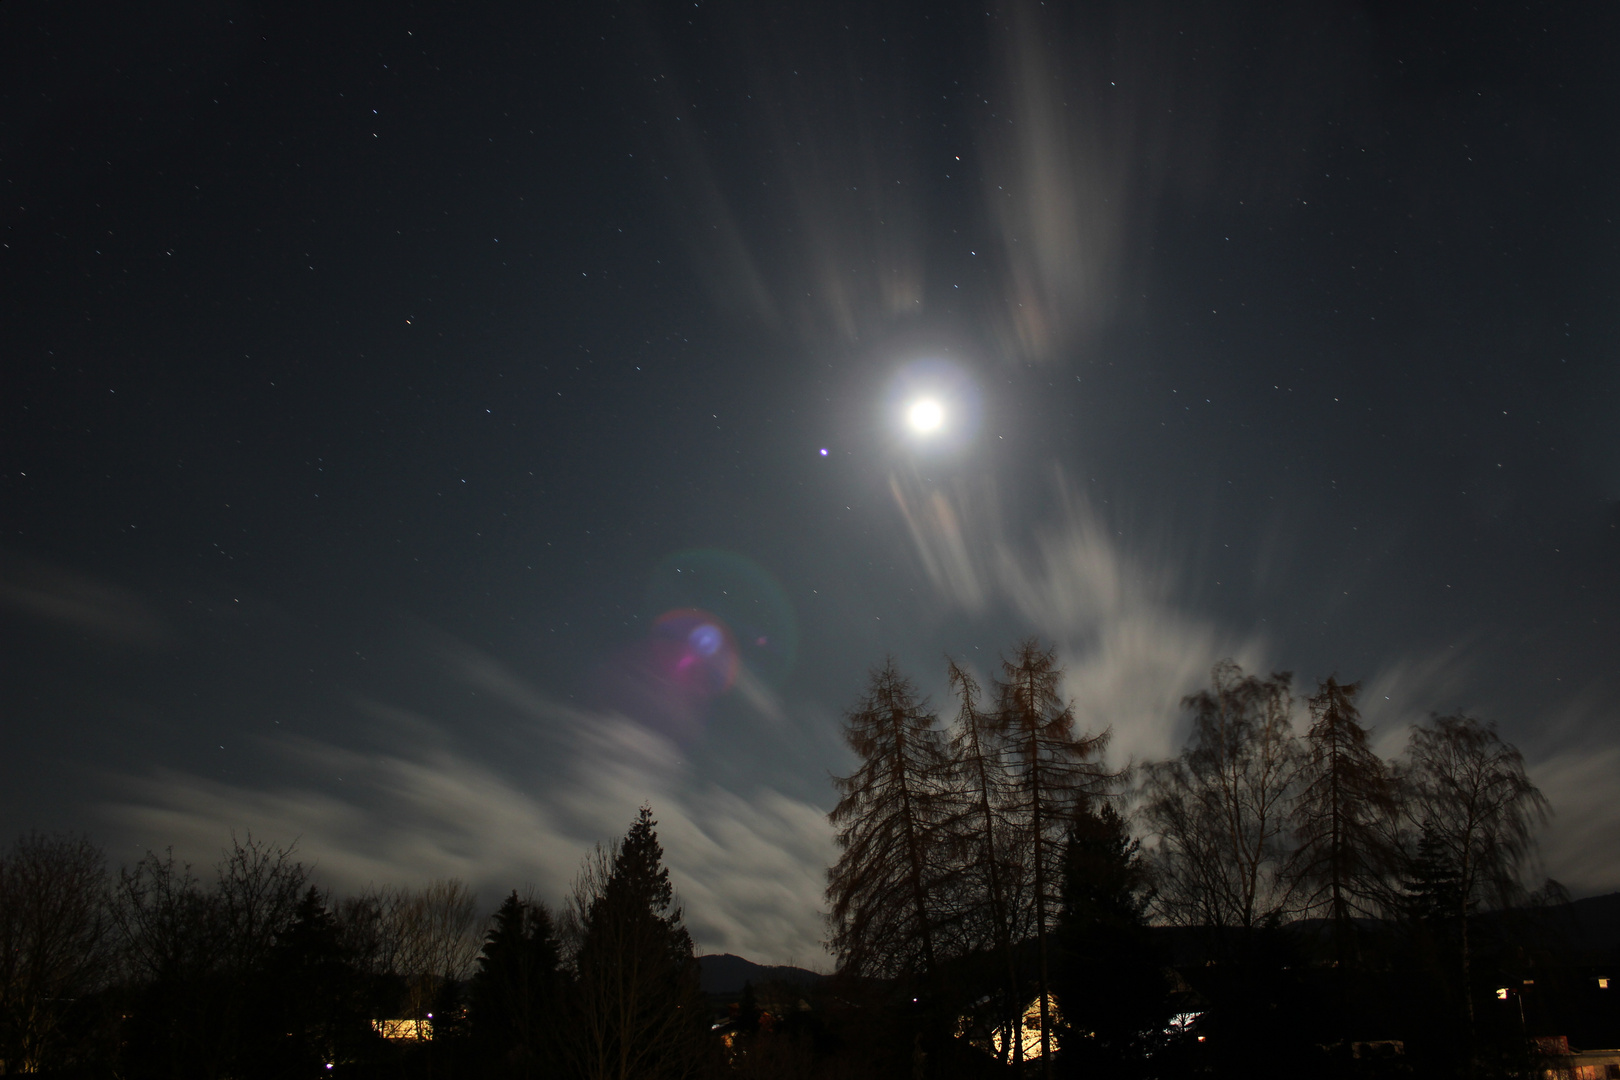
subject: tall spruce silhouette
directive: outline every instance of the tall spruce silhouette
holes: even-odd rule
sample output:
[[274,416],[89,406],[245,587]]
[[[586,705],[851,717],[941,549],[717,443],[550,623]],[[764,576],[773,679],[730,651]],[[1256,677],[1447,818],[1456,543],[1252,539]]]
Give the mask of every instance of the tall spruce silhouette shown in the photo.
[[547,1075],[556,1068],[556,1019],[560,1001],[559,949],[549,911],[541,904],[524,901],[514,890],[495,912],[468,989],[468,1017],[472,1037],[484,1061],[494,1074],[522,1078]]
[[1059,1059],[1063,1076],[1129,1079],[1149,1075],[1150,1058],[1165,1047],[1172,1010],[1164,969],[1167,962],[1147,920],[1152,898],[1149,869],[1140,853],[1140,842],[1131,837],[1122,818],[1111,804],[1083,800],[1075,809],[1064,849],[1061,912],[1056,925],[1053,983],[1066,1034]]
[[579,933],[567,1044],[578,1074],[588,1080],[682,1080],[706,1073],[715,1057],[692,942],[677,908],[650,807],[643,806],[624,839],[588,861],[571,899]]
[[248,1076],[318,1075],[327,1061],[353,1057],[372,1035],[363,997],[361,979],[343,940],[342,928],[319,889],[309,885],[296,906],[291,923],[277,935],[264,976],[258,982],[259,1007],[243,1042],[253,1058],[245,1072]]

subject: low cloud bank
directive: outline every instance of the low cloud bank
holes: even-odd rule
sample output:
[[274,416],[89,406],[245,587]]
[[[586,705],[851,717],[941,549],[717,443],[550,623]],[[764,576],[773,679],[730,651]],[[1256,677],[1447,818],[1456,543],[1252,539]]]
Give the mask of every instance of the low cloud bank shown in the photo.
[[300,857],[315,865],[319,879],[340,891],[387,883],[411,884],[442,876],[460,877],[478,888],[483,906],[492,910],[504,891],[532,886],[552,904],[563,900],[586,852],[623,835],[643,801],[652,804],[677,894],[700,951],[733,952],[764,962],[826,967],[819,904],[833,844],[824,811],[768,788],[731,791],[693,777],[675,744],[621,716],[583,712],[551,703],[486,657],[462,667],[464,677],[526,711],[545,749],[527,768],[483,759],[456,744],[444,726],[424,717],[364,701],[358,705],[385,736],[380,750],[291,737],[265,740],[261,748],[282,780],[254,787],[164,769],[124,780],[125,798],[106,809],[125,839],[167,846],[202,867],[211,863],[232,829],[282,843],[296,840]]

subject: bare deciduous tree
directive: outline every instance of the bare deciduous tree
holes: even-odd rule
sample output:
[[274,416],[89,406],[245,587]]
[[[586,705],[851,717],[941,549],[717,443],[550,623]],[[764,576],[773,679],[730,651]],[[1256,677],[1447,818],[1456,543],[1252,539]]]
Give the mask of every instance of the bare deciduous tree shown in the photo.
[[[480,921],[476,895],[459,878],[436,879],[420,890],[385,888],[374,894],[379,926],[375,962],[380,973],[396,976],[404,982],[406,1017],[419,1021],[429,1020],[443,988],[468,978],[478,952]],[[418,1023],[418,1034],[426,1033],[427,1027]]]
[[211,900],[187,863],[177,863],[171,848],[162,859],[150,852],[131,868],[121,868],[115,889],[112,913],[127,977],[150,984],[165,984],[199,975],[210,965],[217,933]]
[[217,868],[215,887],[206,891],[187,864],[177,863],[171,849],[162,859],[150,852],[131,869],[121,870],[111,909],[128,975],[144,989],[137,1006],[132,1053],[164,1069],[194,1068],[206,1075],[226,1074],[239,1066],[247,1050],[243,1035],[257,988],[278,937],[293,923],[308,870],[293,858],[293,850],[234,835]]
[[1526,773],[1521,752],[1499,737],[1495,725],[1464,715],[1438,716],[1412,729],[1409,767],[1406,772],[1406,812],[1410,825],[1455,876],[1451,894],[1459,936],[1462,984],[1470,1026],[1474,1018],[1470,981],[1469,913],[1479,905],[1502,907],[1524,896],[1521,873],[1534,848],[1534,828],[1551,814],[1548,802]]
[[1238,929],[1246,932],[1291,910],[1294,892],[1288,853],[1289,816],[1299,777],[1299,756],[1291,727],[1291,676],[1285,673],[1265,679],[1246,674],[1230,659],[1214,667],[1211,688],[1185,698],[1183,705],[1194,712],[1194,726],[1181,757],[1148,767],[1143,814],[1159,841],[1155,852],[1162,910],[1176,922],[1221,930]]
[[294,858],[295,846],[278,847],[255,839],[250,833],[241,841],[234,834],[217,870],[216,898],[223,951],[217,961],[240,972],[262,968],[280,934],[292,921],[309,877],[308,869]]
[[58,1037],[67,1009],[76,998],[99,987],[107,971],[105,944],[105,872],[102,854],[85,838],[31,834],[20,838],[0,862],[0,1072],[35,1072],[67,1063]]

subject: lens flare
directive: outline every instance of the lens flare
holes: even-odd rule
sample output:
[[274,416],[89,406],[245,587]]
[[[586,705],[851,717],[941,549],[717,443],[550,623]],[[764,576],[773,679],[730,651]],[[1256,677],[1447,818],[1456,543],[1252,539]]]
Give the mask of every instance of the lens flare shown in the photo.
[[723,643],[723,632],[712,623],[705,622],[693,629],[687,636],[688,642],[699,656],[706,658],[714,656]]
[[767,570],[749,558],[729,551],[709,548],[678,551],[661,560],[648,583],[645,605],[646,611],[699,610],[712,613],[736,644],[738,658],[751,672],[772,685],[779,685],[790,673],[796,660],[797,632],[795,611],[786,593]]
[[697,704],[724,693],[734,685],[739,667],[739,656],[730,631],[720,619],[711,613],[697,609],[680,609],[664,613],[654,622],[651,637],[659,675],[674,689]]
[[765,569],[743,556],[714,549],[688,549],[662,559],[650,580],[645,611],[656,614],[641,639],[622,647],[595,667],[591,694],[599,705],[629,717],[681,745],[701,740],[711,718],[747,668],[751,683],[778,683],[791,671],[796,653],[796,618],[786,594]]
[[619,651],[612,659],[599,666],[594,680],[597,703],[618,711],[680,743],[692,742],[702,735],[713,703],[733,687],[740,671],[740,656],[734,637],[726,622],[706,609],[684,608],[665,612],[655,620],[644,639]]

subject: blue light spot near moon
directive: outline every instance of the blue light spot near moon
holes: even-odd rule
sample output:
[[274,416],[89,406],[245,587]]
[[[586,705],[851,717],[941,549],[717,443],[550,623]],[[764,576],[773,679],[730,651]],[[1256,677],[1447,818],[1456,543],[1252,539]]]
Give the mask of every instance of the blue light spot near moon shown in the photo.
[[688,636],[689,643],[696,652],[704,657],[712,657],[719,649],[725,640],[721,631],[712,624],[704,623],[693,629]]

